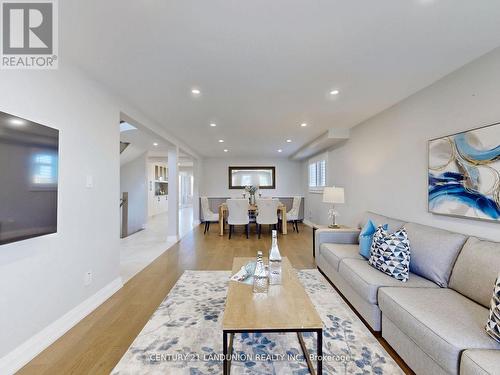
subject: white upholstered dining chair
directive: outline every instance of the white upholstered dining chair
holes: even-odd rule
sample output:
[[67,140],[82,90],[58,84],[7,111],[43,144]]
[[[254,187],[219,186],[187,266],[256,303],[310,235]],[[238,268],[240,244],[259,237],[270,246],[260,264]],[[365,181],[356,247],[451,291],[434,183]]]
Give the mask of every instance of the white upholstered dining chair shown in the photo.
[[298,225],[299,216],[300,208],[302,200],[302,197],[296,196],[294,198],[293,196],[293,201],[292,208],[287,213],[287,223],[283,223],[281,224],[287,225],[288,222],[292,222],[293,226],[293,230],[299,232]]
[[249,234],[249,221],[250,223],[249,214],[249,203],[247,199],[229,199],[225,202],[227,202],[228,213],[228,217],[227,221],[229,225],[229,239],[231,239],[232,234],[235,225],[246,225],[246,236],[248,240]]
[[257,199],[257,208],[258,212],[256,220],[257,224],[258,232],[258,238],[262,237],[261,236],[261,225],[268,225],[273,226],[274,229],[278,229],[276,228],[278,221],[278,216],[277,212],[280,201],[276,199]]
[[205,235],[207,231],[209,231],[211,221],[212,222],[218,222],[219,220],[219,214],[212,211],[211,210],[209,206],[209,202],[207,197],[200,197],[201,202],[202,216],[203,221],[205,224],[204,233]]

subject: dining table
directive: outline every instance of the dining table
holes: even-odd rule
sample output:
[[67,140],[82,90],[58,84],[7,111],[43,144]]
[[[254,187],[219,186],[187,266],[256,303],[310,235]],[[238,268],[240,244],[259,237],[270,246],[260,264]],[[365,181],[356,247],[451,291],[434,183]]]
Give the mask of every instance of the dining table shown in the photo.
[[[226,219],[228,212],[228,208],[226,203],[222,203],[219,207],[219,222],[220,236],[223,236],[224,234],[225,219]],[[281,215],[283,225],[282,226],[282,234],[285,235],[287,234],[287,220],[286,213],[287,215],[286,206],[280,202],[278,206],[278,211]],[[249,214],[253,212],[254,214],[257,210],[257,205],[253,204],[249,204],[248,208]]]

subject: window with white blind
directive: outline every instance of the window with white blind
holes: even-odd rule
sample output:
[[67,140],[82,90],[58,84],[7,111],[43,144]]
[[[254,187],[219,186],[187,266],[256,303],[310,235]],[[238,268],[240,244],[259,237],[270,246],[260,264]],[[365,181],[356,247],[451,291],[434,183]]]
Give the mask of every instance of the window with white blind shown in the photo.
[[322,191],[326,184],[326,160],[322,159],[324,160],[319,160],[309,163],[309,191]]
[[31,183],[30,190],[57,190],[58,174],[58,156],[56,151],[50,150],[33,149],[31,160]]

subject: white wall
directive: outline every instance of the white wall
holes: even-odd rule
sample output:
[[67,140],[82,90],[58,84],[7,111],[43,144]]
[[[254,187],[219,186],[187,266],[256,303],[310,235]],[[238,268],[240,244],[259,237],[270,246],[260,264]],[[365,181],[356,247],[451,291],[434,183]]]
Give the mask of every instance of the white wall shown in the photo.
[[268,196],[304,196],[304,187],[301,177],[303,173],[301,163],[282,158],[268,158],[264,159],[254,158],[205,158],[203,162],[202,170],[203,178],[200,188],[200,195],[212,197],[240,197],[244,190],[232,190],[228,188],[228,166],[276,166],[276,189],[265,189],[261,190],[262,194]]
[[[183,176],[188,176],[188,182],[185,186],[181,181],[179,188],[179,202],[181,207],[188,207],[193,205],[194,195],[194,179],[191,178],[194,176],[194,168],[192,167],[181,166],[179,169],[179,174],[182,180]],[[191,181],[193,181],[193,185],[192,189],[193,193],[191,196]],[[186,190],[184,199],[183,196],[183,189]]]
[[[338,206],[340,213],[339,222],[353,225],[364,211],[369,210],[390,216],[500,241],[500,224],[434,215],[427,212],[427,140],[500,121],[500,48],[491,53],[466,66],[382,113],[352,129],[351,138],[344,146],[329,152],[328,184],[342,186],[346,189],[346,204]],[[307,194],[305,217],[312,213],[311,221],[327,223],[327,206],[321,203],[321,195]],[[306,162],[302,168],[305,175],[303,181],[307,181]]]
[[[66,62],[55,71],[0,71],[0,111],[10,113],[60,130],[60,146],[58,200],[58,233],[0,246],[0,373],[9,374],[23,365],[94,309],[122,285],[119,275],[119,194],[120,190],[119,121],[126,116],[152,130],[161,138],[174,142],[179,142],[159,124],[118,96],[112,96],[101,86]],[[86,271],[92,271],[94,281],[88,286],[83,285]],[[93,181],[93,187],[86,188],[88,175]]]
[[[203,167],[203,162],[200,160],[194,160],[193,163],[194,188],[193,191],[193,202],[198,202],[199,200],[203,175],[202,171]],[[200,204],[193,204],[193,220],[195,224],[200,222]]]
[[145,152],[133,160],[121,166],[120,171],[120,185],[121,193],[128,192],[128,235],[132,234],[144,228],[148,217],[148,212],[147,159],[147,153]]
[[[58,233],[11,244],[0,246],[0,358],[109,284],[119,279],[119,200],[119,119],[120,108],[100,88],[84,77],[77,71],[62,68],[55,71],[0,71],[0,110],[17,115],[60,130],[58,218]],[[87,270],[93,271],[93,282],[88,286],[84,286],[84,275]],[[86,176],[92,176],[94,188],[86,188]]]

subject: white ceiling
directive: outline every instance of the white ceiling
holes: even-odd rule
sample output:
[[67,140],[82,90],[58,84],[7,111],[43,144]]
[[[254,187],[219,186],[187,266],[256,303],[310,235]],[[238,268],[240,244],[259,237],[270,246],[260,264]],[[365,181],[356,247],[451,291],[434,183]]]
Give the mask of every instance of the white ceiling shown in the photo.
[[[130,143],[128,147],[120,154],[120,164],[123,165],[135,159],[146,152],[150,155],[157,154],[163,157],[167,157],[169,145],[156,137],[155,137],[150,134],[139,129],[128,130],[120,132],[120,141]],[[153,146],[156,142],[157,146]]]
[[[115,92],[129,100],[202,155],[207,156],[226,156],[222,150],[227,147],[234,156],[288,156],[329,129],[352,127],[465,64],[500,45],[500,2],[496,0],[315,0],[255,0],[249,1],[207,0],[140,0],[65,0],[60,2],[61,42],[61,58],[74,60],[87,72]],[[193,98],[190,93],[192,87],[201,88],[201,97]],[[327,93],[336,87],[342,92],[333,99]],[[216,122],[218,127],[210,128],[209,122]],[[302,129],[301,122],[310,125]],[[293,143],[284,143],[288,137]]]
[[[120,132],[120,142],[129,142],[129,146],[120,154],[120,164],[123,165],[128,163],[147,152],[149,158],[157,159],[167,163],[168,159],[168,151],[171,146],[170,144],[159,137],[152,134],[141,129],[134,129]],[[182,166],[192,166],[192,158],[181,150],[178,155],[179,165]]]

